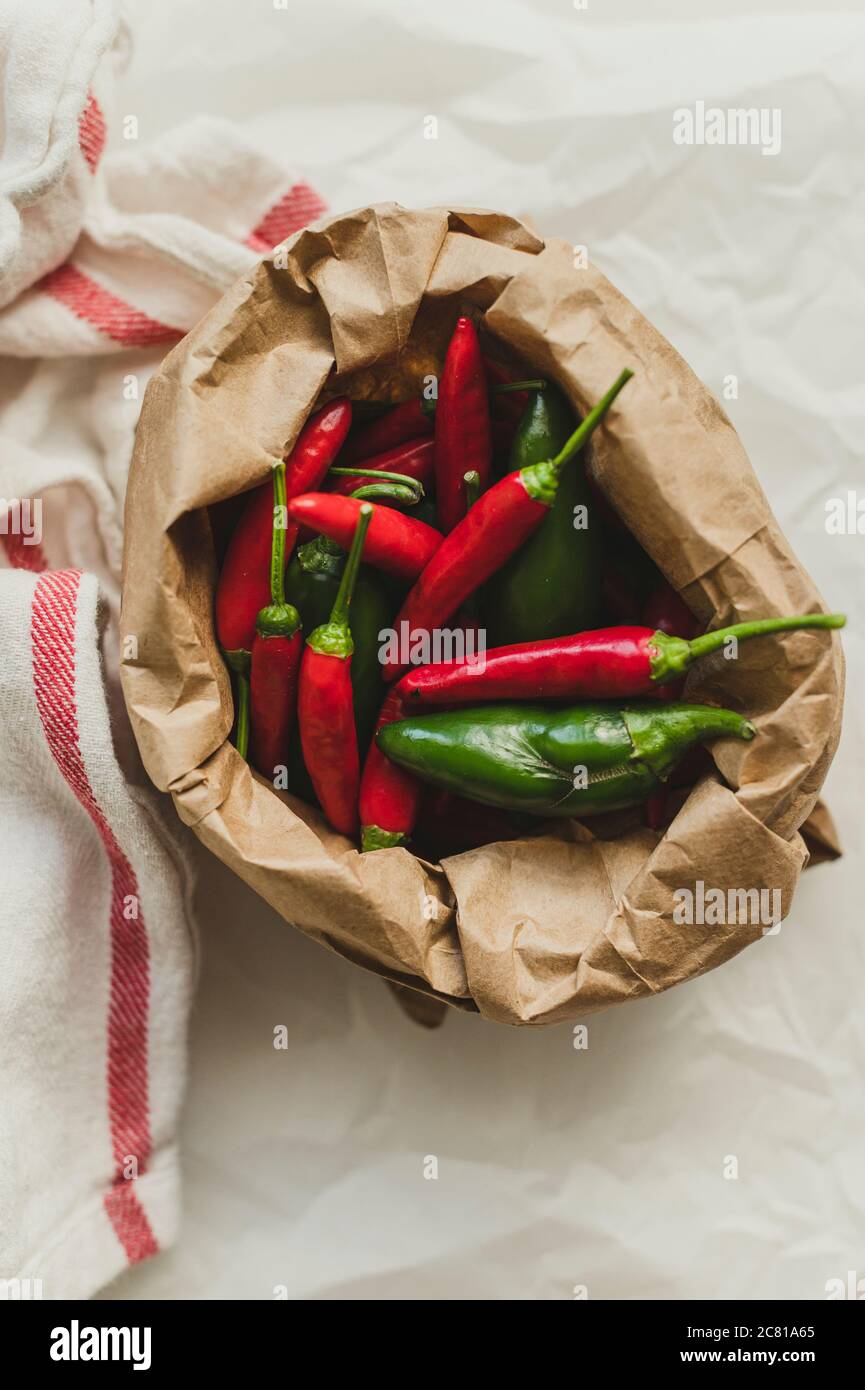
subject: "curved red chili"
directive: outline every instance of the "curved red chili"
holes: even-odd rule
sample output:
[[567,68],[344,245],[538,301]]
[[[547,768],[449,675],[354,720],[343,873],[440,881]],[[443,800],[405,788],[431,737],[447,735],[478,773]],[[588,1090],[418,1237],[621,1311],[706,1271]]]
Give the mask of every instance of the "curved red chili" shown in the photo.
[[344,448],[340,461],[345,467],[360,462],[404,443],[433,435],[434,423],[431,414],[425,410],[423,400],[418,396],[396,405],[383,416],[357,429]]
[[[218,581],[215,600],[216,630],[220,646],[226,651],[251,650],[258,612],[270,602],[270,567],[273,518],[272,484],[269,480],[252,491],[229,543]],[[346,437],[351,421],[351,406],[346,397],[336,398],[310,417],[286,459],[286,492],[289,499],[319,486],[336,457]],[[286,531],[285,550],[287,556],[295,544],[296,528]]]
[[298,710],[301,741],[304,761],[323,811],[332,826],[343,834],[352,835],[357,829],[360,768],[350,671],[353,646],[349,620],[350,605],[373,508],[369,502],[359,505],[357,526],[329,620],[314,630],[307,640],[301,664]]
[[[365,762],[360,784],[359,804],[361,827],[361,847],[364,852],[400,845],[409,838],[415,826],[422,793],[422,786],[415,777],[384,756],[373,737]],[[406,711],[395,689],[391,688],[385,697],[376,726],[376,732],[386,725],[406,716]]]
[[359,487],[367,476],[370,483],[375,482],[375,472],[382,471],[402,474],[420,482],[426,491],[433,481],[434,465],[434,442],[431,438],[412,441],[362,461],[362,466],[369,469],[369,475],[363,474],[351,478],[340,476],[329,476],[330,490],[335,495],[349,495]]
[[[365,551],[365,562],[408,583],[416,579],[442,544],[442,536],[434,527],[387,507],[376,507],[370,524]],[[289,515],[294,521],[330,538],[347,551],[350,546],[362,504],[359,500],[327,493],[308,493],[289,502]]]
[[491,475],[492,451],[487,377],[475,326],[468,317],[460,317],[449,344],[439,385],[435,417],[435,468],[437,516],[442,529],[447,535],[466,514],[464,475],[469,469],[478,471],[482,490],[488,486]]
[[[581,449],[633,372],[627,368],[582,422],[555,458],[514,471],[487,490],[443,541],[413,587],[393,625],[399,632],[402,622],[408,622],[410,632],[429,632],[444,625],[467,597],[489,579],[536,529],[555,500],[561,468]],[[384,679],[394,679],[403,668],[393,663],[384,666]]]
[[756,636],[801,629],[827,629],[843,627],[845,620],[841,614],[813,614],[751,621],[719,629],[687,641],[645,627],[615,627],[489,650],[480,658],[429,665],[408,672],[395,688],[406,704],[445,705],[492,700],[547,699],[608,699],[631,698],[652,693],[655,686],[683,674],[696,659],[723,648],[732,637],[739,641]]

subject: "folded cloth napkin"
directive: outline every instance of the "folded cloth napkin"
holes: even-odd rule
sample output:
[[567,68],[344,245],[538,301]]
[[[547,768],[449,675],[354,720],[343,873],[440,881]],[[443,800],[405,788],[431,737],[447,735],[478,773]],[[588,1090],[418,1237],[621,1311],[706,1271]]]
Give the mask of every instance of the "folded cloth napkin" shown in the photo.
[[[3,636],[0,801],[4,839],[0,889],[0,1296],[82,1297],[172,1240],[178,1217],[176,1142],[193,967],[189,855],[184,830],[143,788],[116,680],[122,507],[134,429],[145,382],[165,352],[261,254],[325,210],[315,190],[248,147],[228,123],[197,119],[150,146],[123,138],[136,132],[113,118],[113,88],[129,48],[114,0],[0,0],[5,142],[0,178],[0,619]],[[102,158],[114,138],[123,151]]]

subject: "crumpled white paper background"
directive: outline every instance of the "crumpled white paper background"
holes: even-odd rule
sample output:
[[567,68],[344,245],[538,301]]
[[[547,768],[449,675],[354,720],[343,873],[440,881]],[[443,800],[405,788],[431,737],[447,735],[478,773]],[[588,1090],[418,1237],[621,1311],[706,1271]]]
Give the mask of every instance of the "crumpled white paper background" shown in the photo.
[[[289,1298],[572,1299],[579,1285],[593,1298],[825,1298],[827,1280],[865,1274],[865,1137],[861,1123],[865,1050],[862,820],[865,535],[827,535],[825,502],[855,489],[864,505],[865,144],[865,15],[842,7],[746,0],[679,0],[675,5],[557,0],[346,0],[245,4],[238,0],[136,0],[128,5],[137,54],[121,85],[121,102],[149,141],[199,109],[234,119],[271,154],[299,166],[338,211],[379,200],[484,205],[530,217],[541,232],[570,237],[659,327],[722,399],[785,530],[832,607],[848,611],[849,699],[843,741],[825,791],[845,842],[845,859],[807,872],[783,929],[695,984],[588,1019],[588,1049],[576,1050],[570,1028],[513,1032],[455,1013],[432,1035],[410,1025],[382,984],[295,935],[214,860],[201,855],[202,982],[195,1012],[185,1138],[186,1216],[179,1248],[123,1277],[105,1297]],[[696,104],[781,108],[782,151],[673,144],[673,110]],[[288,1049],[274,1050],[273,1029],[286,1025]],[[427,1157],[438,1159],[438,1179],[424,1178]],[[723,396],[727,377],[738,378],[738,398]]]

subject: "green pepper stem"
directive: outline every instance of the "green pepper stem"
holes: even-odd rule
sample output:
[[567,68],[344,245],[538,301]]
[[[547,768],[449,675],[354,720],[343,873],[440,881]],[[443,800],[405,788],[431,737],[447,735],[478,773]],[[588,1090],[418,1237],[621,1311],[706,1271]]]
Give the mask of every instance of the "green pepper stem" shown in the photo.
[[281,604],[272,604],[260,609],[256,619],[256,630],[258,635],[265,638],[270,637],[292,638],[301,626],[301,619],[297,608],[286,602]]
[[625,368],[613,384],[586,416],[555,457],[550,462],[558,472],[583,447],[624,386],[635,375],[630,368]]
[[634,374],[631,369],[625,368],[614,383],[585,417],[557,454],[553,458],[525,466],[519,471],[523,484],[531,497],[545,505],[551,507],[555,501],[562,468],[582,449],[624,386]]
[[383,501],[381,502],[411,507],[416,505],[422,500],[423,492],[403,484],[384,482],[360,486],[349,495],[356,500]]
[[471,508],[475,503],[480,495],[480,477],[479,473],[475,468],[466,472],[463,476],[463,480],[465,485],[466,495],[467,510]]
[[[420,502],[425,495],[423,487],[419,480],[400,473],[381,470],[365,470],[361,467],[353,468],[339,468],[331,468],[329,473],[340,476],[349,476],[370,479],[369,483],[353,491],[351,495],[356,498],[371,497],[389,497],[414,505]],[[398,486],[392,490],[369,491],[384,482],[392,483]]]
[[663,782],[690,747],[716,738],[735,737],[748,741],[755,737],[756,730],[753,724],[734,711],[722,708],[691,705],[675,702],[665,703],[646,701],[623,707],[620,713],[633,745],[632,757],[647,767]]
[[396,847],[404,843],[407,837],[404,832],[392,832],[384,830],[375,825],[362,826],[361,851],[365,853],[387,848]]
[[231,650],[220,649],[225,662],[231,671],[248,675],[250,669],[251,653],[247,650],[242,648]]
[[349,620],[349,609],[361,561],[364,543],[374,509],[370,503],[364,502],[361,506],[351,546],[331,613],[329,621],[316,628],[307,639],[307,645],[317,653],[342,659],[349,659],[353,652],[353,643]]
[[237,691],[235,745],[237,750],[245,760],[248,756],[250,717],[250,683],[248,675],[244,671],[235,670]]
[[330,624],[344,627],[348,626],[350,604],[361,562],[362,554],[374,507],[369,503],[363,503],[360,508],[357,522],[347,560],[330,616]]
[[262,637],[277,636],[292,637],[300,625],[300,616],[296,608],[286,603],[284,584],[285,558],[285,524],[278,524],[286,515],[287,502],[285,462],[282,461],[273,468],[273,493],[274,503],[272,523],[270,578],[271,603],[259,611],[256,621],[256,630]]
[[273,486],[274,506],[272,532],[270,583],[272,605],[283,606],[285,602],[284,581],[285,555],[285,524],[277,524],[278,516],[280,521],[285,518],[287,506],[286,477],[286,467],[283,460],[273,468]]
[[748,621],[712,631],[692,639],[689,644],[691,661],[720,649],[729,637],[745,640],[758,635],[802,629],[837,629],[845,626],[846,618],[844,614],[810,614]]
[[663,683],[671,678],[684,674],[694,661],[723,648],[728,639],[747,640],[756,636],[803,629],[837,629],[845,626],[846,618],[841,614],[809,614],[749,621],[717,629],[687,641],[659,632],[654,633],[649,642],[649,652],[652,680]]
[[358,467],[333,467],[329,470],[329,474],[336,476],[364,477],[364,478],[389,480],[420,487],[419,480],[397,472],[390,472],[383,470]]

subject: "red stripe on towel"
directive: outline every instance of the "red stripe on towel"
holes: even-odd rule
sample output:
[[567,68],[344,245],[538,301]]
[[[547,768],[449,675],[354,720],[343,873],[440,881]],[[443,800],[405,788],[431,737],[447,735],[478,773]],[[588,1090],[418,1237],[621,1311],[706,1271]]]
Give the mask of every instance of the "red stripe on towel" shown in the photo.
[[269,251],[293,233],[301,229],[327,211],[327,205],[313,188],[305,182],[301,181],[293,186],[264,216],[244,243],[257,251]]
[[78,317],[124,347],[146,347],[177,342],[184,336],[183,331],[161,324],[116,296],[69,262],[46,274],[36,286],[60,302]]
[[80,149],[92,173],[96,171],[106,143],[106,125],[102,111],[92,93],[88,93],[87,102],[80,115],[78,124]]
[[110,942],[111,960],[107,1050],[108,1111],[115,1173],[113,1186],[105,1198],[106,1212],[131,1265],[159,1251],[156,1239],[127,1172],[134,1165],[134,1177],[144,1173],[151,1151],[148,1074],[149,946],[135,874],[96,799],[86,769],[79,741],[76,695],[75,634],[80,570],[48,571],[37,580],[32,604],[31,629],[34,684],[37,706],[48,746],[57,766],[100,836],[111,870]]

